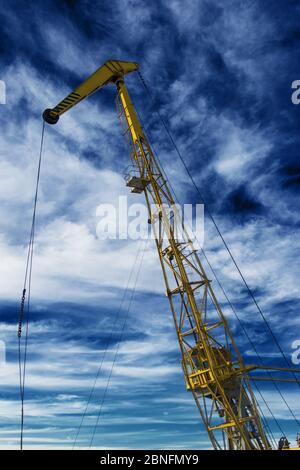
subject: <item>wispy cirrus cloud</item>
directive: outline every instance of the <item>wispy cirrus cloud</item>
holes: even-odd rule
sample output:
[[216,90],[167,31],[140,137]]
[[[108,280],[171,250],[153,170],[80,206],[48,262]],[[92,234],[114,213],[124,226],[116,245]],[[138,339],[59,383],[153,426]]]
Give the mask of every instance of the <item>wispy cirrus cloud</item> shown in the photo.
[[[265,313],[287,354],[299,327],[297,269],[299,217],[297,210],[297,171],[299,112],[290,103],[290,82],[300,75],[295,57],[298,41],[296,31],[298,6],[273,2],[268,8],[260,2],[245,3],[230,1],[230,8],[219,0],[189,2],[184,9],[179,1],[150,3],[134,2],[78,2],[71,7],[68,3],[45,2],[21,8],[19,2],[9,2],[2,12],[1,78],[7,83],[7,105],[0,107],[1,186],[0,301],[1,310],[0,339],[5,341],[7,365],[1,370],[3,431],[0,440],[5,447],[17,446],[18,411],[16,323],[25,262],[41,127],[40,114],[45,107],[52,106],[104,61],[110,58],[138,61],[151,89],[155,92],[156,102],[149,100],[136,77],[128,75],[128,85],[172,184],[182,202],[199,202],[199,196],[193,189],[155,113],[157,107],[170,127],[187,163],[206,198]],[[121,173],[129,162],[114,108],[114,88],[108,87],[67,113],[53,129],[47,126],[38,211],[26,407],[26,446],[36,448],[63,446],[69,448],[121,304],[120,316],[111,339],[97,386],[79,442],[83,448],[88,442],[118,342],[120,347],[97,444],[101,447],[138,447],[167,448],[209,447],[192,400],[187,394],[181,372],[175,334],[163,289],[162,277],[154,249],[148,245],[124,335],[120,338],[120,330],[127,313],[128,301],[122,304],[123,291],[137,251],[136,242],[102,242],[96,236],[96,206],[102,202],[116,202],[119,196],[127,193]],[[206,217],[205,249],[265,361],[277,352],[263,323],[256,314],[225,251]],[[266,397],[289,432],[295,432],[290,415],[273,390],[266,388]],[[253,361],[253,353],[225,302],[224,309],[246,358]],[[295,393],[286,386],[283,391],[295,408]],[[276,427],[265,409],[271,428]]]

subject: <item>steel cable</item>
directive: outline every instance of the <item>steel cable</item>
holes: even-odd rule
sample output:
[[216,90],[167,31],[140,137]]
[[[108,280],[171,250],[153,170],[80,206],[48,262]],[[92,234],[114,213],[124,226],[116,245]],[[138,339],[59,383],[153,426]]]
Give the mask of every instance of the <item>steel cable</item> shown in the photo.
[[129,303],[121,330],[119,339],[118,340],[112,364],[110,369],[108,378],[102,399],[100,405],[97,417],[89,447],[91,448],[93,444],[102,414],[103,408],[104,403],[108,392],[114,368],[116,363],[119,352],[120,345],[122,341],[130,311],[131,306],[135,293],[138,280],[142,265],[147,245],[148,240],[144,241],[144,246],[142,250],[141,249],[142,253],[135,280],[133,288],[131,292]]
[[138,258],[140,251],[140,247],[138,247],[134,261],[127,282],[125,289],[124,289],[122,298],[117,311],[117,314],[113,323],[111,331],[105,344],[104,350],[99,367],[98,368],[86,405],[83,413],[81,419],[74,441],[72,449],[74,449],[77,443],[78,438],[83,425],[84,420],[87,414],[89,406],[94,394],[98,380],[100,376],[106,355],[113,336],[114,331],[119,321],[121,315],[123,303],[124,303],[131,281],[135,268]]
[[[21,403],[21,414],[20,437],[20,450],[24,449],[23,448],[24,420],[24,410],[25,388],[26,370],[28,346],[29,324],[30,307],[33,260],[35,235],[35,229],[36,215],[38,196],[43,149],[45,128],[45,123],[43,120],[38,164],[33,212],[30,235],[29,239],[24,280],[18,324],[18,352],[19,374],[20,397]],[[22,332],[24,321],[26,325],[23,353],[23,359],[22,356]],[[26,292],[28,292],[26,305],[25,307],[26,297]]]

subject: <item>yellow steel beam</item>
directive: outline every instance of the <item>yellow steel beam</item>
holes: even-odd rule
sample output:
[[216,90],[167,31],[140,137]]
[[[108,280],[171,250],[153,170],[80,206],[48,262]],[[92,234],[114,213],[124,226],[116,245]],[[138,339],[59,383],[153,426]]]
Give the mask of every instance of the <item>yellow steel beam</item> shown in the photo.
[[53,108],[44,110],[43,117],[46,122],[50,124],[55,124],[61,115],[73,107],[85,98],[89,96],[102,87],[115,81],[117,77],[122,76],[134,71],[138,70],[138,64],[134,62],[131,62],[112,60],[106,62],[91,75]]

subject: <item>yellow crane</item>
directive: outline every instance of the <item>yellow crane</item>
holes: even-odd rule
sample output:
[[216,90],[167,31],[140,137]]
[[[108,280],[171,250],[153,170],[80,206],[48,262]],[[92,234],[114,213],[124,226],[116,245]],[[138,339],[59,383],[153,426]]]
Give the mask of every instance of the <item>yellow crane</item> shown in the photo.
[[133,193],[144,193],[148,210],[148,221],[155,235],[155,241],[166,289],[166,293],[174,320],[181,356],[181,362],[187,388],[192,394],[214,449],[245,450],[268,450],[272,448],[262,423],[255,396],[250,383],[251,377],[249,372],[260,366],[246,366],[234,339],[216,296],[211,281],[207,275],[187,230],[184,227],[178,239],[176,225],[169,211],[176,211],[175,200],[144,132],[124,81],[125,75],[138,70],[138,63],[113,60],[109,60],[79,86],[53,108],[44,110],[43,117],[48,124],[56,124],[61,115],[103,86],[112,83],[117,87],[118,107],[127,125],[127,131],[131,145],[131,155],[132,170],[127,173],[126,183]]

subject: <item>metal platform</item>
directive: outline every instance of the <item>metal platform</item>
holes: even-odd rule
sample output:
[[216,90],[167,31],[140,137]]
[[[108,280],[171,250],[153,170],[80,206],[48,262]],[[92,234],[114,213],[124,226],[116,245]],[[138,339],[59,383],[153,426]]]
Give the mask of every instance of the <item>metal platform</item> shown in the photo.
[[126,171],[124,174],[124,178],[126,182],[126,186],[131,188],[131,192],[139,194],[143,192],[150,182],[147,178],[142,178],[139,173],[139,171],[135,166],[131,166],[126,169]]

